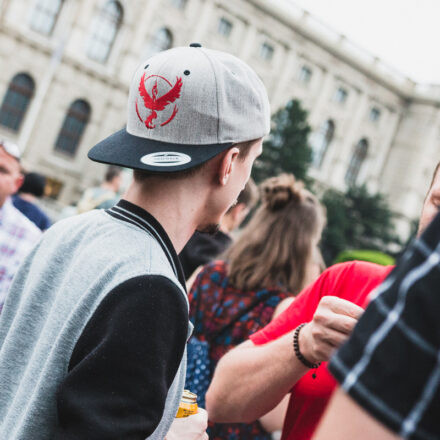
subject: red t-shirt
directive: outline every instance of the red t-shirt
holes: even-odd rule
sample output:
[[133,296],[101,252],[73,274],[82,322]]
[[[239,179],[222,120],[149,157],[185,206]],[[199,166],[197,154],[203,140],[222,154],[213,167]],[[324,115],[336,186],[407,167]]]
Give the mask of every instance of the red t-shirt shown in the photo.
[[[384,280],[394,267],[390,266],[382,266],[366,262],[355,261],[336,265],[329,268],[312,284],[298,295],[290,306],[277,318],[261,330],[249,337],[255,345],[260,345],[272,341],[293,330],[302,323],[311,321],[321,298],[329,295],[343,298],[363,307],[367,304],[369,293]],[[316,428],[335,387],[336,382],[327,370],[327,363],[322,363],[318,369],[307,372],[293,387],[283,429],[282,440],[309,440]]]

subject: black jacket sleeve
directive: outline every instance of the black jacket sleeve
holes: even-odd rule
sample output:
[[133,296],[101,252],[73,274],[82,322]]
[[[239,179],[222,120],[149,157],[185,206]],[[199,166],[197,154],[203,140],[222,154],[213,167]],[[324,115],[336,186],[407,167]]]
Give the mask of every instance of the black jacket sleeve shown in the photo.
[[57,401],[59,421],[55,440],[92,440],[143,440],[154,432],[161,419],[168,390],[172,383],[181,361],[187,336],[188,314],[186,302],[179,288],[164,276],[143,276],[131,279],[113,289],[102,302],[87,324],[72,353],[67,376],[58,388]]

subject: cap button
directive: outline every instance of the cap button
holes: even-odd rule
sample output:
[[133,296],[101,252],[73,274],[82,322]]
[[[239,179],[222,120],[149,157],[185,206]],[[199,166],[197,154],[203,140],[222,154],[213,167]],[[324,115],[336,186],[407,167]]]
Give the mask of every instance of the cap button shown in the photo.
[[199,43],[192,43],[188,46],[193,47],[201,47],[203,46]]

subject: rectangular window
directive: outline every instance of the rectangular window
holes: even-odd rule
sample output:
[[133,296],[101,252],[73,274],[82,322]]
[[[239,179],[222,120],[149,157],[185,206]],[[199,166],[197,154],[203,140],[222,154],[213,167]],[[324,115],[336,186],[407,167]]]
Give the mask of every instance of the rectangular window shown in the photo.
[[232,29],[232,23],[228,20],[226,18],[222,17],[219,21],[218,26],[218,33],[226,38],[227,38],[230,36]]
[[37,0],[34,5],[34,8],[30,20],[30,25],[32,29],[40,33],[47,35],[51,34],[58,16],[59,11],[61,7],[61,0]]
[[379,109],[376,107],[372,107],[370,111],[369,118],[371,122],[377,122],[380,118],[381,113]]
[[342,87],[339,87],[335,92],[333,99],[334,102],[342,104],[346,102],[348,95],[348,94],[347,90]]
[[92,59],[101,63],[105,63],[108,57],[118,31],[122,22],[123,11],[119,3],[119,2],[111,0],[104,4],[103,8],[99,12],[94,18],[91,26],[87,50],[87,56]]
[[299,72],[298,78],[299,82],[306,85],[310,83],[312,75],[312,70],[307,66],[302,66]]
[[87,56],[92,59],[101,63],[105,63],[109,55],[112,44],[116,34],[116,28],[108,21],[103,20],[99,17],[95,17],[91,28],[93,33],[90,35],[87,50]]
[[266,42],[262,44],[260,50],[260,56],[263,60],[268,61],[269,61],[273,58],[274,50],[273,46]]

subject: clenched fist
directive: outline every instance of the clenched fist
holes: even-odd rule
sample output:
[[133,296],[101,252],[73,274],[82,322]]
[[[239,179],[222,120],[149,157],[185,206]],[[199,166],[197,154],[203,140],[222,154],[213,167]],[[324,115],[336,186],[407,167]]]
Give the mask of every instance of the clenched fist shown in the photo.
[[315,363],[328,361],[335,350],[341,346],[346,341],[364,310],[360,307],[346,300],[333,296],[324,296],[321,300],[311,321],[301,329],[299,336],[299,343],[300,351],[309,362]]

